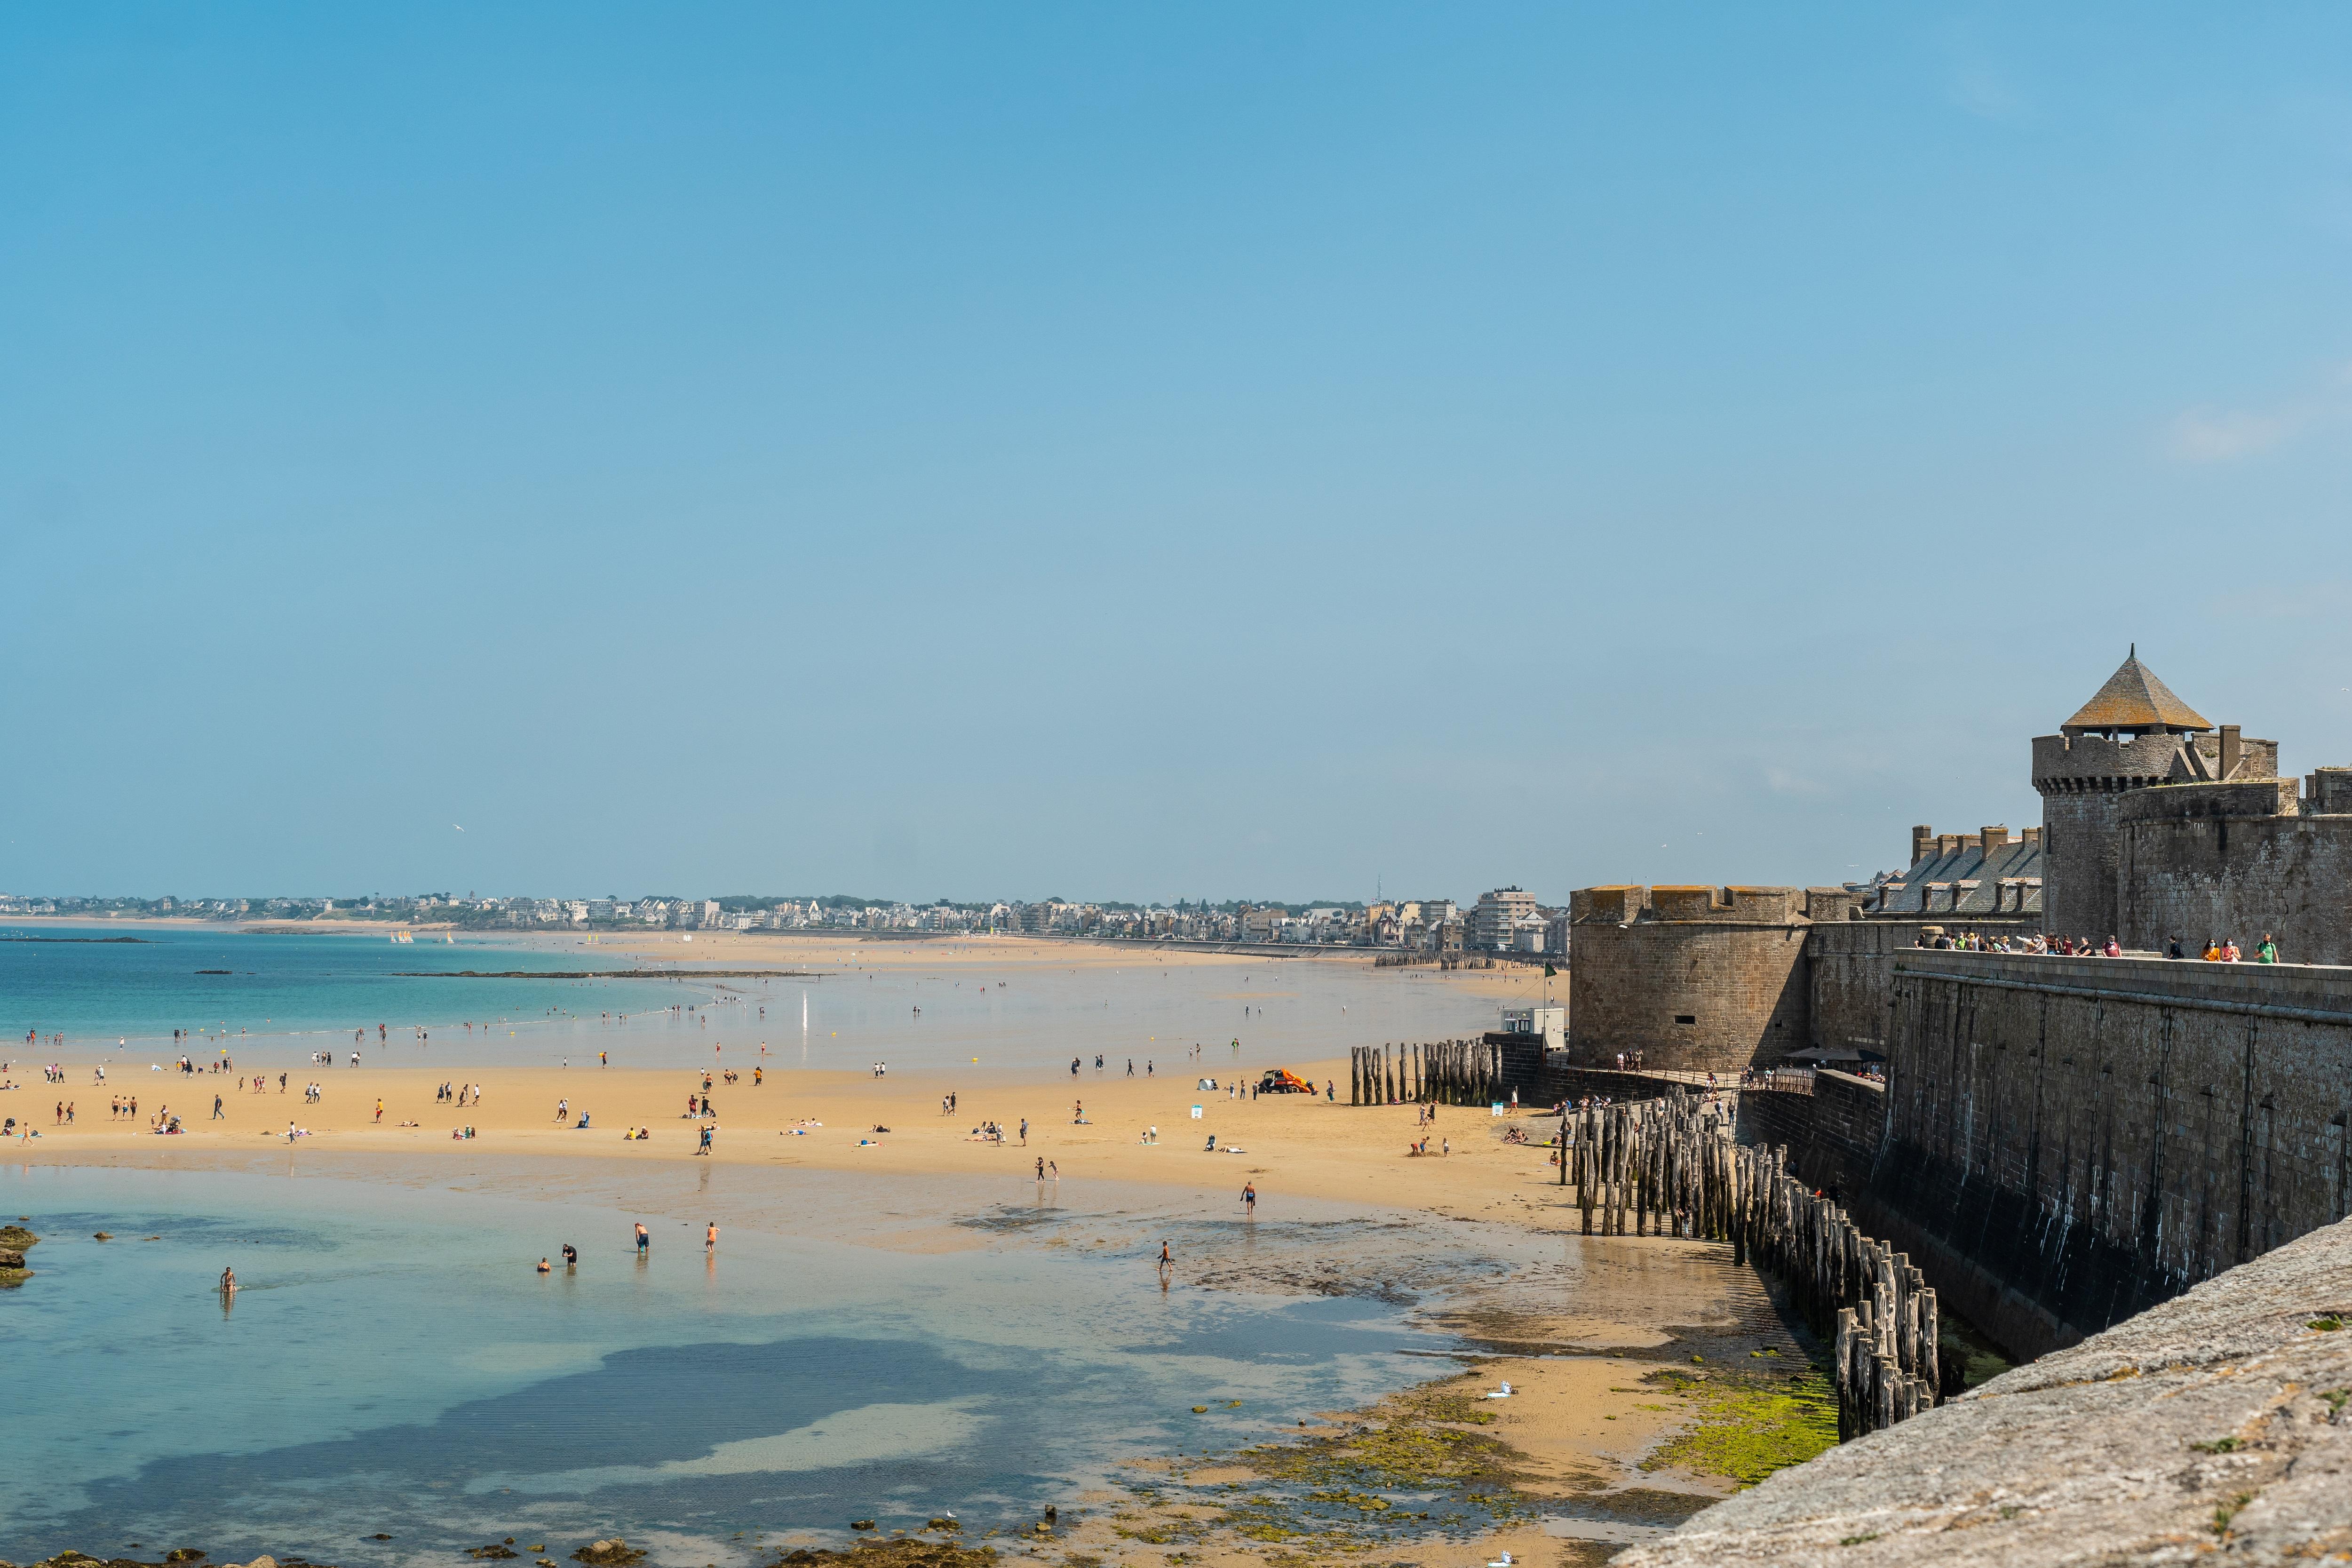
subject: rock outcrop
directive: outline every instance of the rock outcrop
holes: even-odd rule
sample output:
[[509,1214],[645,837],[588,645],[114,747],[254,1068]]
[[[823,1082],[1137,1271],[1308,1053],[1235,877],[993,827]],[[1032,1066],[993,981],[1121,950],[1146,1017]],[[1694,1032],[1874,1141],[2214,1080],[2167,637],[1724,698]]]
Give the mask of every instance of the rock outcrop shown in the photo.
[[1697,1514],[1674,1533],[1616,1556],[1618,1568],[1695,1568],[1760,1563],[1866,1568],[1931,1562],[1942,1568],[2018,1568],[2183,1562],[2220,1552],[2233,1563],[2284,1564],[2352,1558],[2352,1220],[2327,1226],[2083,1342],[1996,1378],[1939,1408],[1839,1447]]
[[26,1252],[41,1239],[20,1223],[0,1226],[0,1287],[19,1285],[34,1275],[27,1266]]

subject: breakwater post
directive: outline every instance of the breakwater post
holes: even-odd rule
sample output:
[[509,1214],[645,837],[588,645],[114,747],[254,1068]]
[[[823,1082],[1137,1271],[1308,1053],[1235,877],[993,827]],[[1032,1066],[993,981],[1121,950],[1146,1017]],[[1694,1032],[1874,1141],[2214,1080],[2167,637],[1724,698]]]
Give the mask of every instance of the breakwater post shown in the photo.
[[1714,1104],[1678,1089],[1663,1100],[1576,1109],[1566,1118],[1570,1140],[1560,1152],[1564,1174],[1571,1170],[1584,1235],[1672,1235],[1731,1242],[1735,1264],[1751,1263],[1786,1281],[1795,1304],[1817,1333],[1832,1341],[1842,1441],[1895,1424],[1939,1403],[1939,1320],[1936,1296],[1906,1256],[1862,1233],[1841,1206],[1790,1175],[1787,1148],[1737,1145],[1728,1118]]
[[1360,1106],[1419,1101],[1481,1105],[1504,1097],[1505,1071],[1501,1047],[1487,1041],[1452,1039],[1443,1041],[1350,1047],[1350,1104]]

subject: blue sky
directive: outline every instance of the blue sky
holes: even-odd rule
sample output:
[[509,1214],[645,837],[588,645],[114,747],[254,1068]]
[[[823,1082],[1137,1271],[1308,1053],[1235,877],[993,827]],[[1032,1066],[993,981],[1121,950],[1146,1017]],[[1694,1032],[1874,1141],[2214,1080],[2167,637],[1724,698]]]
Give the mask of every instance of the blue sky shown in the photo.
[[2208,716],[2283,741],[2287,770],[2352,761],[2352,12],[2326,7],[751,6],[16,7],[0,16],[0,568],[7,778],[0,889],[92,892],[846,890],[906,897],[1360,897],[1642,881],[1829,881],[1897,864],[1912,825],[2038,821],[2026,752],[2119,663],[2127,642]]

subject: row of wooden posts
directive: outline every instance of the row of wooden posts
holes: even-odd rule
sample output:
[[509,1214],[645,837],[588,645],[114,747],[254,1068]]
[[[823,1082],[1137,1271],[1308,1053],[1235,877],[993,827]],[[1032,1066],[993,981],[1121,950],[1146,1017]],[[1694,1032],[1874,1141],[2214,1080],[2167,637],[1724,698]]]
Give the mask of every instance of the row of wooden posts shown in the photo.
[[1350,1058],[1350,1105],[1424,1102],[1482,1104],[1504,1098],[1502,1047],[1472,1039],[1351,1047]]
[[1573,1185],[1585,1235],[1674,1235],[1731,1242],[1736,1263],[1753,1262],[1787,1282],[1795,1304],[1817,1333],[1833,1336],[1841,1440],[1892,1425],[1939,1402],[1938,1315],[1936,1295],[1905,1255],[1861,1233],[1840,1205],[1816,1194],[1789,1173],[1787,1149],[1736,1144],[1726,1106],[1678,1089],[1666,1098],[1636,1103],[1571,1108],[1564,1113],[1560,1180]]

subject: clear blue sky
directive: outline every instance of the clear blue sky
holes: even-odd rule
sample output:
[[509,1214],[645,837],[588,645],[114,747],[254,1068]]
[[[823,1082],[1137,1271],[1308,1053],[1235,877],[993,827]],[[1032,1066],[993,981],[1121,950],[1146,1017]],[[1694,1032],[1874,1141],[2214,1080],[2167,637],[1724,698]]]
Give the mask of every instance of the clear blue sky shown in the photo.
[[902,897],[1369,897],[1631,880],[1825,882],[1899,863],[1910,826],[2038,821],[2026,750],[2103,681],[2129,643],[2190,703],[2284,743],[2290,771],[2352,758],[2352,12],[2339,7],[1389,7],[1384,6],[17,6],[0,14],[0,578],[6,585],[0,889],[17,891],[855,891]]

